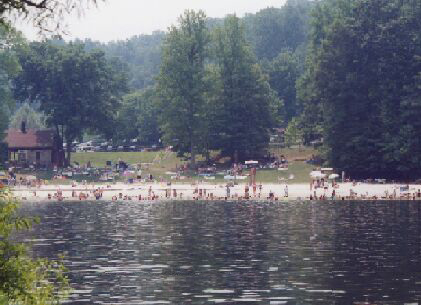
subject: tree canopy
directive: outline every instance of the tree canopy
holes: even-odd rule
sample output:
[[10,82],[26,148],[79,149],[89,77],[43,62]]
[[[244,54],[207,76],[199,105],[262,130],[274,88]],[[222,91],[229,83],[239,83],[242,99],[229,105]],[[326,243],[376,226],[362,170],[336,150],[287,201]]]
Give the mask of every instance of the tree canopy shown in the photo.
[[113,132],[113,126],[121,96],[126,90],[126,76],[117,62],[107,61],[102,51],[86,52],[82,45],[70,44],[63,47],[55,46],[48,43],[32,43],[28,51],[23,52],[19,55],[22,68],[22,72],[15,80],[16,95],[23,100],[39,103],[41,109],[47,117],[47,125],[53,127],[60,139],[67,142],[68,152],[68,161],[70,161],[70,155],[71,143],[76,139],[81,137],[84,131],[89,130],[98,132],[110,136]]
[[278,56],[279,53],[287,49],[293,52],[301,48],[304,48],[307,43],[308,25],[311,10],[314,5],[314,1],[302,0],[289,0],[280,8],[267,8],[260,11],[255,14],[248,14],[244,17],[244,21],[247,39],[253,48],[258,59],[266,59],[271,60]]
[[151,87],[141,91],[136,91],[123,96],[123,99],[121,107],[118,113],[116,129],[114,135],[116,142],[121,142],[122,139],[138,139],[140,144],[145,145],[155,145],[159,143],[161,135],[159,127],[158,118],[159,113],[156,89]]
[[346,1],[336,0],[320,4],[316,9],[312,37],[312,49],[306,74],[302,81],[302,94],[306,110],[304,121],[308,121],[312,118],[320,118],[328,160],[334,167],[344,170],[355,177],[373,177],[402,178],[419,177],[421,173],[421,144],[419,140],[421,107],[421,61],[419,56],[421,49],[420,38],[421,6],[419,1],[408,0],[400,1],[394,0],[364,1],[360,0]]
[[19,73],[21,68],[15,50],[23,43],[23,39],[20,34],[8,27],[0,24],[0,143],[3,138],[4,132],[8,126],[9,119],[15,105],[13,94],[11,87],[11,83],[14,78]]
[[276,92],[278,97],[283,103],[284,107],[279,109],[283,112],[277,114],[281,117],[285,126],[293,117],[298,115],[300,111],[296,101],[296,82],[300,75],[299,58],[296,54],[290,51],[283,51],[270,62],[266,62],[263,66],[269,77],[269,82],[272,89]]
[[147,87],[155,84],[155,79],[159,72],[161,61],[161,47],[166,34],[166,32],[156,31],[149,35],[142,35],[134,36],[126,40],[107,42],[109,43],[101,43],[87,39],[87,40],[79,41],[84,44],[87,51],[91,51],[95,49],[102,50],[108,58],[117,58],[121,61],[127,64],[128,78],[128,85],[133,90],[141,90]]
[[186,11],[179,19],[178,27],[172,26],[165,40],[162,51],[163,55],[161,69],[158,81],[158,88],[161,99],[161,125],[165,143],[176,145],[181,153],[190,152],[192,163],[195,164],[195,156],[200,149],[202,125],[201,115],[204,107],[204,94],[206,89],[205,76],[205,62],[207,49],[209,41],[209,34],[205,22],[206,18],[203,12]]
[[29,22],[38,29],[40,33],[44,33],[48,32],[58,34],[65,32],[65,25],[62,20],[64,16],[75,12],[80,14],[84,9],[90,5],[94,5],[101,0],[19,0],[2,0],[0,3],[0,23],[4,25],[11,23],[16,19],[23,19]]
[[21,123],[24,122],[26,123],[26,128],[31,129],[46,129],[46,119],[42,112],[38,111],[32,106],[28,103],[25,103],[19,107],[17,111],[16,110],[10,119],[9,128],[16,129],[21,129]]
[[230,16],[225,19],[224,26],[215,30],[215,60],[217,68],[218,83],[221,85],[217,89],[215,120],[213,126],[214,147],[222,150],[222,154],[237,160],[243,160],[248,157],[253,157],[261,155],[267,147],[269,140],[269,130],[273,125],[272,111],[277,105],[278,101],[268,82],[245,39],[244,30],[239,19],[235,16]]

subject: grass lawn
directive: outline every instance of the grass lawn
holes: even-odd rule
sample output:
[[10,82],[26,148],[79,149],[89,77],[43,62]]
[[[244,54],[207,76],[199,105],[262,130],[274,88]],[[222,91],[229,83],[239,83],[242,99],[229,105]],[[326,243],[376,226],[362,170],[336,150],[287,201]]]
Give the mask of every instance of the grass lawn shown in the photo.
[[289,161],[293,161],[296,159],[302,160],[304,159],[308,159],[313,155],[317,155],[317,151],[312,147],[304,147],[304,146],[300,148],[279,148],[271,147],[270,150],[271,153],[279,157],[279,156],[284,155],[287,159]]
[[[256,182],[277,183],[281,182],[277,178],[284,178],[290,183],[309,183],[311,180],[309,173],[313,170],[313,166],[301,161],[291,162],[287,171],[280,171],[276,169],[260,169],[257,171]],[[290,175],[294,175],[294,179],[288,180]]]
[[[81,165],[86,165],[89,160],[93,167],[102,168],[106,167],[106,161],[111,161],[115,164],[119,159],[129,164],[150,163],[147,165],[143,164],[142,171],[144,176],[151,174],[156,178],[161,177],[169,181],[171,175],[165,173],[168,172],[175,172],[176,168],[186,163],[176,156],[174,152],[159,151],[157,152],[96,152],[72,153],[72,162],[77,162]],[[276,169],[258,169],[257,174],[257,182],[268,183],[280,183],[278,178],[283,177],[291,183],[308,183],[310,180],[309,173],[314,167],[302,161],[293,161],[297,159],[301,160],[307,158],[316,152],[311,148],[292,149],[276,149],[270,151],[275,154],[284,154],[290,162],[288,171],[279,171]],[[223,175],[216,175],[216,180],[204,180],[204,178],[191,173],[189,179],[184,179],[176,182],[189,183],[193,181],[202,180],[212,183],[224,183],[228,181],[223,179]],[[48,171],[41,171],[36,173],[37,177],[43,179],[50,180],[55,173]],[[85,179],[89,181],[97,181],[100,176],[92,176],[86,177],[83,176],[74,178],[77,180]],[[249,180],[238,180],[239,183],[244,183]],[[250,171],[246,170],[242,175],[247,175]],[[294,179],[289,180],[290,175],[294,175]],[[60,180],[59,183],[66,183],[66,180]],[[123,181],[129,177],[122,177]],[[188,172],[185,176],[189,176]]]
[[151,163],[159,152],[79,152],[77,153],[73,153],[71,157],[73,162],[77,162],[81,165],[86,164],[90,161],[92,166],[100,168],[104,168],[106,165],[106,161],[112,161],[114,164],[120,160],[124,161],[129,164],[146,163]]

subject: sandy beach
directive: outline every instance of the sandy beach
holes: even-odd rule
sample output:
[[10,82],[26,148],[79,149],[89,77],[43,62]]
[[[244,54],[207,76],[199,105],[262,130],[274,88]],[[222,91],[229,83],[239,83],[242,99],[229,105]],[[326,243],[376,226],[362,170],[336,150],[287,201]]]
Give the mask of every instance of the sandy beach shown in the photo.
[[[23,201],[37,202],[50,201],[57,201],[58,197],[64,201],[94,200],[101,194],[99,200],[115,201],[130,200],[134,201],[145,200],[193,200],[197,199],[206,200],[242,200],[247,199],[246,184],[240,184],[230,187],[228,197],[226,184],[208,184],[204,183],[195,185],[175,183],[168,185],[164,183],[153,183],[131,184],[116,183],[108,185],[89,184],[59,185],[42,185],[37,187],[17,186],[12,188],[16,197]],[[379,200],[383,199],[396,200],[420,200],[421,185],[349,183],[338,183],[335,188],[330,184],[323,187],[310,188],[310,184],[290,184],[281,183],[277,184],[267,184],[257,185],[255,189],[249,185],[248,198],[250,200],[326,200],[349,200]]]

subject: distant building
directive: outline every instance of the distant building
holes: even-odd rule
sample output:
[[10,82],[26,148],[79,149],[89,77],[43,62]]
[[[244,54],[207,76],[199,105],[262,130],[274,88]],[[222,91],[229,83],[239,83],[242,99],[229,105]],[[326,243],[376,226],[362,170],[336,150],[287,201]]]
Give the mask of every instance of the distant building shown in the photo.
[[63,160],[59,151],[54,131],[52,130],[43,130],[25,129],[25,123],[22,123],[21,129],[9,129],[6,133],[5,141],[8,146],[8,159],[10,164],[25,166],[26,165],[34,165],[44,167],[50,167],[54,165],[61,165]]

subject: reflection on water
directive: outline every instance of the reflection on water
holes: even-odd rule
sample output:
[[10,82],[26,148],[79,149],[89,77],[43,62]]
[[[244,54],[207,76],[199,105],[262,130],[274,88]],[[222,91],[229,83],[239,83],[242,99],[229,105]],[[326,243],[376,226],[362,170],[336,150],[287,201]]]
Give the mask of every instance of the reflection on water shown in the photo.
[[52,258],[58,253],[65,253],[73,290],[69,304],[321,304],[392,304],[415,303],[421,299],[421,203],[411,202],[263,203],[197,202],[99,203],[95,202],[71,203],[25,204],[24,213],[41,215],[42,223],[36,227],[31,237],[35,254]]

